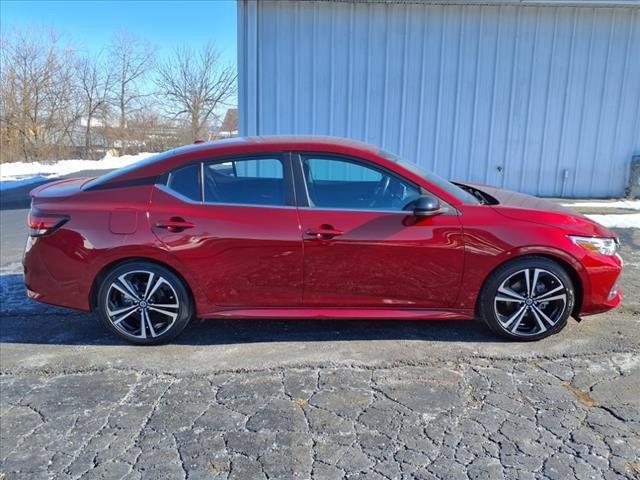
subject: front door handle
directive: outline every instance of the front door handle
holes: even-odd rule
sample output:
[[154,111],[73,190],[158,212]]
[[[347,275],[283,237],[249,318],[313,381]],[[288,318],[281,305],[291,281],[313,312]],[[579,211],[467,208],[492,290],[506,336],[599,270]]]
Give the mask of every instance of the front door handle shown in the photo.
[[195,224],[192,223],[185,220],[181,217],[172,217],[168,220],[157,221],[155,224],[155,227],[162,228],[175,233],[180,232],[186,229],[194,228]]
[[343,235],[343,231],[334,228],[330,225],[324,224],[318,227],[310,229],[305,232],[305,235],[311,237],[322,240],[330,239],[338,236]]

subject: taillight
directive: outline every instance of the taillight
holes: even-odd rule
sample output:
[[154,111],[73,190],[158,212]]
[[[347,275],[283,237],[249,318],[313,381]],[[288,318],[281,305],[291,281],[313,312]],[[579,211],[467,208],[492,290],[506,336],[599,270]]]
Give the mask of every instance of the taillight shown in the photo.
[[68,216],[60,214],[42,213],[31,211],[30,210],[28,218],[28,226],[30,230],[29,235],[33,237],[36,237],[48,235],[54,232],[70,219]]

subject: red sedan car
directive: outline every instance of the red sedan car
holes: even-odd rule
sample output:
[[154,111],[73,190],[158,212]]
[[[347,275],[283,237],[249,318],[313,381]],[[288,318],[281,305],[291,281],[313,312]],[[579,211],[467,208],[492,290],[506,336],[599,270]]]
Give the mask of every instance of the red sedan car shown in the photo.
[[169,341],[181,332],[192,317],[211,318],[457,319],[482,318],[493,331],[512,340],[536,340],[561,331],[570,315],[577,317],[605,311],[620,305],[622,293],[616,282],[623,267],[615,234],[595,222],[545,200],[489,187],[449,182],[374,147],[357,142],[325,137],[261,137],[235,139],[178,148],[97,178],[63,180],[35,188],[29,217],[30,235],[23,260],[28,296],[39,301],[96,313],[109,330],[136,344],[154,344]]

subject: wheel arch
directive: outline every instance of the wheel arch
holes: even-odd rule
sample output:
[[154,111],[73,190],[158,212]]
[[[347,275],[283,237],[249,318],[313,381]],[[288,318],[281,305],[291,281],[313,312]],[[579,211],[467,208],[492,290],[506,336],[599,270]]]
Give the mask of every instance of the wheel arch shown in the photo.
[[540,258],[549,260],[554,262],[564,269],[569,276],[573,284],[575,297],[572,313],[574,317],[578,315],[581,309],[585,293],[585,287],[583,279],[575,265],[562,255],[557,254],[547,251],[542,252],[527,252],[521,253],[504,260],[495,266],[487,275],[483,281],[480,290],[480,294],[476,297],[475,311],[478,312],[479,306],[483,291],[488,280],[495,271],[507,264],[527,258]]
[[92,312],[97,308],[97,298],[101,283],[111,270],[125,263],[140,261],[151,263],[169,270],[182,281],[189,296],[190,300],[197,312],[198,300],[189,281],[185,277],[184,275],[171,265],[165,262],[156,259],[143,256],[132,256],[119,258],[111,261],[102,266],[93,279],[89,295],[89,306]]
[[548,254],[541,254],[535,256],[548,259],[557,263],[563,268],[569,276],[574,286],[574,295],[575,295],[573,311],[572,312],[572,316],[578,315],[582,307],[584,296],[584,288],[583,281],[577,270],[566,260],[560,257]]

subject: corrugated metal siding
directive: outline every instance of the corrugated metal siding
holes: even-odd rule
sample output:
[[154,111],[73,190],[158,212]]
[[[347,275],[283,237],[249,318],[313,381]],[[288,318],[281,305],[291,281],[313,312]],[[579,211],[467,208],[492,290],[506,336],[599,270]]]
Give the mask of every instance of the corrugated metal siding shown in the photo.
[[640,153],[640,8],[606,8],[487,6],[259,1],[240,5],[240,118],[242,134],[316,134],[344,136],[375,144],[449,178],[491,184],[538,195],[575,197],[623,195],[632,155]]

